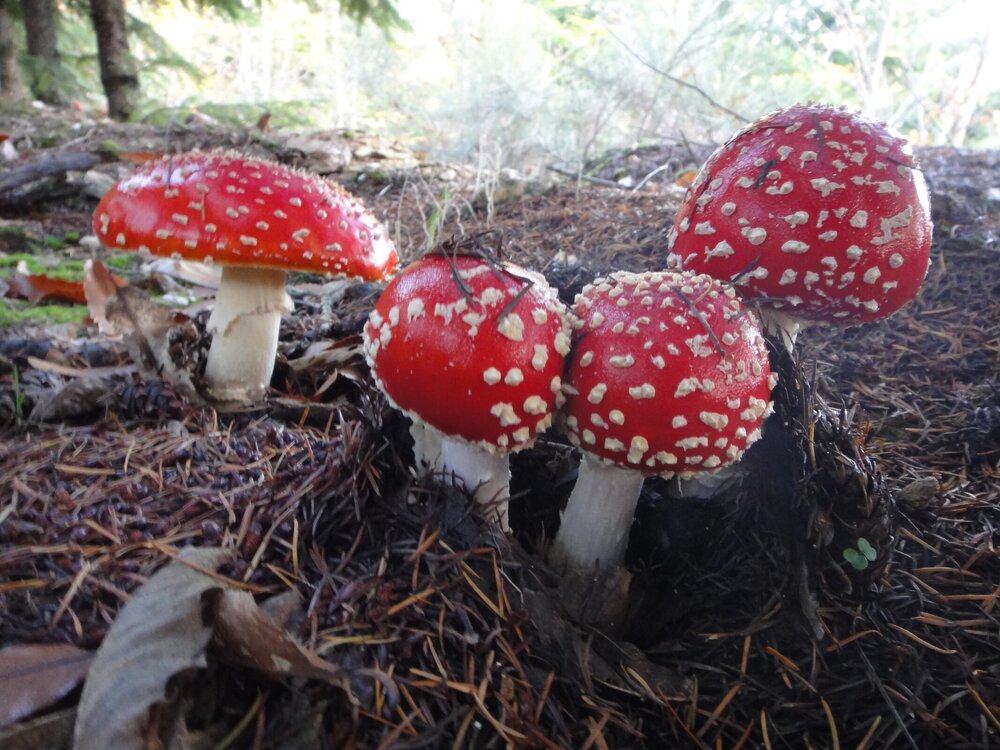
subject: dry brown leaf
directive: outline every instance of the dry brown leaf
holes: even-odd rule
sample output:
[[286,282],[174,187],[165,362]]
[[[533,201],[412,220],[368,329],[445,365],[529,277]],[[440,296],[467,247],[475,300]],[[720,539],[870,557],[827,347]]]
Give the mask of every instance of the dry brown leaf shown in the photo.
[[107,406],[113,397],[113,377],[105,375],[75,378],[53,391],[46,391],[36,402],[29,415],[29,421],[35,422],[56,421],[63,421],[76,418]]
[[276,676],[296,676],[338,681],[343,679],[343,671],[300,644],[263,612],[249,593],[232,589],[217,592],[214,604],[214,643],[219,657],[225,661]]
[[70,644],[26,644],[6,647],[0,651],[0,728],[38,712],[56,703],[80,683],[88,670],[93,654]]
[[189,373],[177,366],[170,355],[170,330],[187,317],[154,302],[143,290],[127,284],[119,285],[100,261],[88,261],[85,270],[84,286],[91,315],[104,335],[122,336],[134,363],[149,378],[161,378],[179,392],[192,398],[200,398]]
[[30,271],[26,263],[22,261],[16,267],[14,275],[10,278],[10,287],[6,295],[20,297],[34,303],[53,301],[77,304],[84,304],[86,300],[82,283],[77,281],[55,278],[46,274],[35,274]]
[[221,278],[221,267],[188,260],[167,258],[155,258],[142,265],[141,269],[144,274],[162,274],[195,285],[212,288],[218,288]]
[[110,377],[129,374],[135,371],[135,367],[131,365],[84,367],[75,367],[57,362],[53,362],[30,355],[26,357],[28,363],[33,369],[44,372],[50,372],[68,378],[103,377]]
[[77,709],[73,707],[52,713],[48,713],[33,719],[21,722],[4,729],[0,729],[0,747],[4,750],[38,750],[42,748],[49,750],[59,750],[71,748],[73,729]]
[[289,365],[294,372],[302,372],[316,368],[326,372],[342,368],[358,368],[363,361],[362,356],[362,341],[360,336],[349,336],[335,341],[324,340],[313,342],[302,355],[289,361]]
[[165,154],[163,152],[147,151],[120,151],[116,154],[121,160],[137,166],[162,158]]
[[697,174],[697,170],[687,170],[675,178],[675,185],[685,188],[690,188]]
[[206,666],[205,652],[212,635],[212,628],[203,621],[202,595],[207,591],[221,587],[219,581],[198,570],[214,571],[231,553],[217,548],[191,549],[182,551],[176,560],[163,567],[135,592],[113,623],[96,655],[83,690],[74,734],[76,750],[126,750],[143,748],[143,730],[150,708],[164,701],[167,681],[181,672]]
[[397,688],[391,678],[377,671],[361,669],[345,670],[327,661],[300,643],[276,623],[255,601],[249,593],[233,589],[212,592],[215,631],[214,635],[215,653],[222,660],[277,677],[293,676],[325,680],[341,686],[350,693],[350,676],[367,676],[380,681],[392,705],[397,699]]
[[[319,678],[349,688],[350,677],[369,677],[380,681],[391,705],[399,696],[394,681],[382,672],[363,669],[346,670],[328,662],[290,636],[245,591],[228,588],[213,572],[230,554],[223,550],[190,548],[151,577],[120,612],[97,653],[81,697],[75,731],[75,750],[141,749],[156,731],[147,725],[152,707],[164,705],[168,681],[174,676],[207,666],[206,651],[210,642],[214,642],[213,656],[274,676]],[[154,724],[171,736],[153,738],[169,747],[184,747],[185,720],[175,705],[171,721]],[[287,600],[274,605],[277,612],[287,612]]]
[[84,278],[82,284],[85,299],[91,319],[97,324],[101,333],[107,335],[116,335],[105,314],[105,308],[110,298],[114,296],[118,288],[125,285],[124,279],[120,282],[114,275],[109,272],[104,264],[98,260],[89,260],[85,262]]

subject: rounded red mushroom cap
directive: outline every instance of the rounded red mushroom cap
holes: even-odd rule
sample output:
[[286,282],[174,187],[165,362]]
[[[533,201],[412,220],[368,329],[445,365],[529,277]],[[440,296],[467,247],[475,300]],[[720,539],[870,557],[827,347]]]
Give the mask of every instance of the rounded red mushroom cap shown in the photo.
[[276,163],[229,152],[194,152],[149,162],[114,186],[100,201],[93,218],[94,231],[105,246],[185,259],[281,270],[297,270],[374,280],[385,278],[399,264],[396,250],[376,218],[343,189],[321,178]]
[[551,424],[555,409],[561,401],[561,377],[570,339],[570,327],[564,306],[542,277],[516,266],[469,255],[428,254],[406,268],[386,286],[364,329],[365,352],[376,380],[394,406],[448,436],[476,444],[491,452],[507,452],[526,447]]
[[906,142],[879,123],[836,106],[798,105],[771,113],[740,131],[709,158],[696,178],[670,232],[670,265],[734,282],[744,296],[802,319],[857,324],[889,316],[917,294],[928,269],[932,230],[926,186]]
[[605,461],[657,475],[685,475],[718,468],[737,460],[759,435],[762,422],[771,410],[770,393],[777,376],[771,374],[765,341],[756,323],[731,288],[710,277],[683,272],[617,273],[591,283],[577,297],[573,310],[580,322],[566,376],[567,402],[565,408],[570,439],[583,450]]

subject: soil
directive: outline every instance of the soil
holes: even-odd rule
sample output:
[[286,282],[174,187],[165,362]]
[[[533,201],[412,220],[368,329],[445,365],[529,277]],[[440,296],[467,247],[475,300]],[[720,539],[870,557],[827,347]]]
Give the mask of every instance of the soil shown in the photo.
[[[512,459],[511,537],[475,517],[465,494],[415,470],[406,421],[379,394],[358,351],[357,336],[380,288],[374,284],[335,289],[308,277],[292,279],[296,310],[284,320],[271,397],[262,407],[227,413],[208,408],[136,361],[128,342],[103,336],[91,321],[55,326],[37,321],[0,332],[0,645],[63,642],[96,649],[130,594],[184,546],[223,546],[236,556],[220,573],[263,598],[295,589],[303,604],[288,626],[303,643],[344,668],[376,670],[399,688],[395,704],[358,671],[350,690],[304,677],[273,679],[212,654],[198,693],[203,708],[186,716],[192,746],[212,746],[247,715],[235,747],[693,747],[1000,747],[1000,196],[1000,153],[922,147],[917,153],[930,185],[935,231],[931,270],[917,300],[885,322],[842,331],[816,327],[801,334],[794,358],[772,351],[781,377],[775,408],[788,429],[767,433],[748,455],[749,476],[738,491],[708,500],[674,499],[667,480],[646,480],[625,573],[599,580],[559,580],[541,558],[576,476],[577,454],[556,431]],[[195,122],[164,129],[98,123],[68,115],[0,118],[22,160],[0,175],[0,253],[31,252],[52,265],[65,258],[108,257],[107,251],[62,238],[87,236],[95,200],[87,188],[127,172],[136,153],[223,147],[264,155],[331,177],[365,200],[389,228],[406,261],[448,237],[488,231],[509,259],[545,274],[567,302],[594,276],[617,269],[656,269],[664,265],[666,234],[684,192],[683,181],[709,150],[675,143],[607,154],[573,180],[486,174],[466,165],[424,164],[402,146],[359,133],[266,133]],[[18,166],[78,152],[102,155],[90,173],[57,173],[6,190],[4,181]],[[205,315],[196,302],[170,335],[179,364],[197,374]],[[138,261],[121,272],[143,294],[191,289],[189,284],[144,271]],[[610,629],[585,624],[598,593],[618,618]],[[875,554],[859,567],[843,555],[863,541]],[[53,708],[72,713],[78,690]]]

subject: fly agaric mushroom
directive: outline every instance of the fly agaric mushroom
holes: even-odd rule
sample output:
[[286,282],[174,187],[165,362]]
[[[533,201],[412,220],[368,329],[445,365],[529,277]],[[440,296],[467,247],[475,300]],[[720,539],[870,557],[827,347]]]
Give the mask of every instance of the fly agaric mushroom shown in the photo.
[[746,298],[758,302],[765,327],[773,333],[781,333],[789,349],[801,324],[809,320],[852,325],[884,318],[916,296],[928,269],[932,230],[926,186],[907,143],[880,124],[848,110],[826,105],[797,105],[774,112],[741,130],[708,159],[696,178],[670,232],[671,266],[732,281]]
[[281,314],[293,309],[284,287],[286,271],[295,270],[371,280],[384,279],[399,263],[396,250],[373,215],[341,188],[322,179],[275,163],[230,152],[194,152],[150,162],[115,185],[103,198],[94,212],[93,226],[99,238],[108,247],[222,265],[222,277],[208,327],[213,336],[205,371],[210,395],[219,401],[257,401],[265,394],[274,366]]
[[756,323],[731,288],[708,276],[681,272],[616,273],[588,284],[576,298],[573,311],[579,321],[564,387],[569,395],[564,409],[569,439],[583,451],[580,471],[549,555],[552,563],[581,571],[623,564],[631,522],[646,475],[687,478],[737,462],[749,445],[759,437],[762,422],[771,410],[770,393],[777,376],[770,373],[766,344]]
[[509,454],[533,444],[536,435],[550,427],[555,409],[562,403],[561,380],[564,359],[569,350],[570,326],[564,306],[541,276],[514,265],[478,255],[463,254],[469,247],[464,243],[447,243],[441,252],[428,254],[402,271],[383,291],[363,331],[365,353],[376,381],[393,406],[442,434],[441,469],[460,477],[504,530],[508,530]]

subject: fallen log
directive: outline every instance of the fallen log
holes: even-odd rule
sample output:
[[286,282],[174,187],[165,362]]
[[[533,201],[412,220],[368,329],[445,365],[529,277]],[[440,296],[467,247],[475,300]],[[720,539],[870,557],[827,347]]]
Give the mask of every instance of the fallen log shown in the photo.
[[103,160],[96,152],[67,152],[44,158],[19,166],[0,175],[0,206],[6,207],[28,203],[41,199],[52,193],[53,187],[61,184],[67,172],[76,171],[85,172]]

